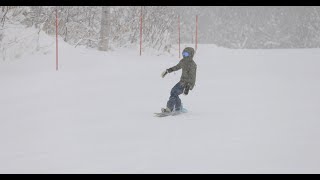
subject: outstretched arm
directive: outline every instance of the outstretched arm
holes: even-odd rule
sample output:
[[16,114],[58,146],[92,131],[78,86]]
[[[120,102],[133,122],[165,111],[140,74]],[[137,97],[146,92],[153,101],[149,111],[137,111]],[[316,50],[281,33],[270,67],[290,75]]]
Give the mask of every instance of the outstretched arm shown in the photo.
[[181,63],[181,61],[175,66],[172,67],[166,70],[168,70],[168,73],[170,73],[174,71],[176,71],[182,68]]
[[165,70],[167,71],[165,71],[161,74],[162,78],[164,78],[166,74],[170,73],[174,71],[176,71],[182,68],[181,64],[181,60],[177,65],[172,67],[168,69]]

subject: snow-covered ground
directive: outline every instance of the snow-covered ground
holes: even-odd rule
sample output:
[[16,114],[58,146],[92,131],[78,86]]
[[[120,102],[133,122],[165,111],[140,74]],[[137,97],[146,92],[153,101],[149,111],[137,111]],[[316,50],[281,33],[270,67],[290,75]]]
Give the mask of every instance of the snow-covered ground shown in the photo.
[[190,112],[179,116],[160,118],[154,117],[152,113],[160,111],[165,105],[172,87],[178,82],[181,72],[171,73],[163,79],[160,76],[161,72],[177,63],[179,58],[167,55],[156,56],[152,53],[144,53],[140,58],[138,48],[119,49],[108,53],[85,49],[81,47],[74,48],[60,41],[60,59],[59,72],[55,71],[54,43],[48,54],[36,54],[22,57],[14,61],[0,61],[0,173],[320,173],[320,93],[320,49],[268,50],[231,50],[208,45],[200,45],[194,58],[198,66],[196,87],[186,96],[181,96],[183,104]]

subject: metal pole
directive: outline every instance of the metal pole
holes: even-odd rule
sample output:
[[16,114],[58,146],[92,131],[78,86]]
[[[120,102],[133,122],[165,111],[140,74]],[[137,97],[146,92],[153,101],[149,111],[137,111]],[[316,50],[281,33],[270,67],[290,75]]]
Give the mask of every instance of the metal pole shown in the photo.
[[196,41],[195,50],[197,50],[198,38],[198,15],[196,15]]
[[178,17],[178,36],[179,50],[179,60],[180,58],[180,14]]
[[142,53],[142,7],[141,5],[141,9],[140,20],[140,57]]
[[56,8],[56,71],[58,71],[58,8]]

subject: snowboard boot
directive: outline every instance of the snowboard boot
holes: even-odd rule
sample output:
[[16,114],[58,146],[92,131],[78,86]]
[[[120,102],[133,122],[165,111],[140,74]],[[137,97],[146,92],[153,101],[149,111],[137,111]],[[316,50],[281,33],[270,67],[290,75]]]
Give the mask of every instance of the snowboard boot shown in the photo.
[[183,109],[182,103],[181,106],[177,108],[175,106],[175,111],[178,112],[182,111]]
[[182,111],[182,107],[178,108],[176,108],[175,111],[178,112]]
[[171,113],[172,112],[170,108],[166,107],[168,108],[162,108],[161,111],[163,113]]

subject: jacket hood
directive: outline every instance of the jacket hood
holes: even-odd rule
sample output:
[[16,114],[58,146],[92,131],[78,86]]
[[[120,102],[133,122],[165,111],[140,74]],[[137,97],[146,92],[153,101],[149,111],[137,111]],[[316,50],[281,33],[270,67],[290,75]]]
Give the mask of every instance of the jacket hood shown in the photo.
[[186,58],[191,58],[192,59],[194,55],[195,52],[193,48],[191,47],[187,47],[182,51],[184,52],[188,52],[190,55],[191,56]]

